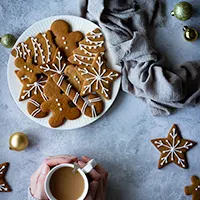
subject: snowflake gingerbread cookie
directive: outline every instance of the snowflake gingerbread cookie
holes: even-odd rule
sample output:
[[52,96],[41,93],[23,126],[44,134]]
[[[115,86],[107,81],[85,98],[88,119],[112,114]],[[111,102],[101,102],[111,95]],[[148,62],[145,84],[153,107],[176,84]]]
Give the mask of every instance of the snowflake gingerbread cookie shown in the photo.
[[191,181],[192,181],[192,185],[190,186],[186,186],[184,190],[185,190],[185,194],[187,195],[191,195],[194,197],[191,199],[196,200],[200,200],[200,179],[198,177],[194,176],[192,176]]
[[9,163],[5,162],[7,163],[0,164],[0,192],[8,192],[12,191],[10,187],[6,181],[5,178],[5,176],[9,166]]
[[81,96],[84,96],[91,93],[96,92],[100,95],[107,99],[110,99],[111,97],[111,86],[110,88],[111,83],[115,81],[120,75],[121,74],[107,67],[105,63],[100,54],[97,54],[91,66],[90,67],[82,66],[83,65],[77,66],[77,72],[83,77],[84,81],[81,92]]
[[196,145],[196,143],[190,140],[186,140],[182,138],[177,126],[174,124],[170,130],[168,135],[167,138],[162,138],[151,140],[152,144],[159,150],[161,154],[158,166],[159,170],[160,169],[164,167],[170,163],[173,162],[180,167],[185,169],[188,168],[188,165],[185,153]]
[[51,62],[54,56],[56,49],[56,45],[54,44],[52,35],[51,31],[47,31],[46,33],[40,33],[35,37],[30,37],[24,42],[19,43],[12,51],[11,54],[16,58],[20,57],[21,58],[25,60],[27,60],[28,56],[32,57],[35,64],[43,64]]
[[96,29],[86,34],[85,39],[80,42],[79,43],[79,47],[73,51],[73,55],[68,58],[68,61],[73,64],[80,65],[88,66],[92,66],[92,64],[97,54],[100,53],[100,55],[104,55],[105,50],[104,43],[105,40],[103,35],[100,29]]
[[62,20],[56,20],[51,26],[51,30],[52,32],[55,36],[55,41],[60,50],[68,57],[72,55],[72,51],[78,47],[77,43],[83,39],[83,35],[80,31],[70,32],[69,31],[70,28],[68,23],[66,21]]

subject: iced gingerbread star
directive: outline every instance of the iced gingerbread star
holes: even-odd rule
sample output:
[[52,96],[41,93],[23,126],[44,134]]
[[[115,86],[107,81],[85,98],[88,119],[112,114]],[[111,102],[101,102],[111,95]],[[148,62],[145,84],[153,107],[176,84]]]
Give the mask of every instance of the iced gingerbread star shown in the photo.
[[187,195],[191,195],[194,197],[191,199],[196,200],[200,200],[200,179],[198,177],[194,176],[192,176],[191,181],[192,181],[192,185],[190,186],[186,186],[185,189],[185,194]]
[[115,81],[120,75],[121,74],[107,67],[105,63],[100,54],[97,54],[92,64],[92,66],[81,66],[83,65],[77,66],[77,70],[80,74],[83,77],[84,81],[81,92],[81,96],[84,96],[91,93],[96,92],[100,95],[107,99],[110,99],[111,97],[111,86],[110,88],[111,83]]
[[9,166],[9,163],[5,162],[7,163],[0,164],[0,192],[8,192],[12,191],[10,187],[6,181],[5,178],[5,176]]
[[188,165],[185,153],[196,145],[196,143],[190,140],[186,140],[182,138],[179,131],[177,126],[175,125],[173,125],[168,134],[167,138],[162,138],[151,140],[152,144],[159,150],[161,154],[158,166],[159,169],[164,167],[170,163],[173,162],[177,165],[182,168],[188,168]]

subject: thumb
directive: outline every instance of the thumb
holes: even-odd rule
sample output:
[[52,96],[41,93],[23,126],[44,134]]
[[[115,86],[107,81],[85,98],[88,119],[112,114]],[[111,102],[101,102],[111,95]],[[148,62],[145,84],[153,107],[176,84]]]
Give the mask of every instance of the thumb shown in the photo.
[[97,190],[99,186],[99,183],[96,181],[92,181],[90,184],[88,193],[85,199],[86,200],[94,200],[96,195]]

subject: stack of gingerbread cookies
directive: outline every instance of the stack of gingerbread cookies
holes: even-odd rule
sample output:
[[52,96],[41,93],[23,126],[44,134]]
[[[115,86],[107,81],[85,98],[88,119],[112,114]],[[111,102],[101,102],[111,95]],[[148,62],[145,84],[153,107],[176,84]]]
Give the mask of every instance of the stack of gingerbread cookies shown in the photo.
[[52,114],[49,120],[50,127],[57,127],[63,124],[67,120],[74,120],[78,118],[83,114],[89,117],[95,117],[102,113],[104,108],[104,99],[111,99],[111,94],[112,90],[111,85],[121,74],[111,69],[106,66],[106,60],[104,56],[105,50],[105,39],[100,29],[96,29],[88,33],[84,36],[81,32],[77,31],[73,32],[69,32],[70,27],[66,21],[60,20],[56,20],[51,26],[49,30],[45,33],[40,33],[34,37],[30,37],[24,42],[19,43],[11,52],[15,59],[15,66],[18,68],[15,72],[20,81],[23,85],[19,99],[20,102],[29,99],[27,105],[27,109],[30,115],[37,118],[41,118],[46,117],[50,112]]

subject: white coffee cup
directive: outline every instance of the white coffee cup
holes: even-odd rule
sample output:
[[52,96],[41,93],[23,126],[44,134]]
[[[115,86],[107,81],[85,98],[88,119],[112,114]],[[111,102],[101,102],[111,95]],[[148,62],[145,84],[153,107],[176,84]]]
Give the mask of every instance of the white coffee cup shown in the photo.
[[[89,161],[84,168],[78,168],[77,170],[80,174],[82,177],[84,181],[84,190],[82,194],[77,200],[84,200],[87,194],[89,189],[89,185],[88,180],[86,174],[90,172],[97,164],[95,160],[93,159]],[[56,166],[48,173],[48,174],[45,180],[44,186],[45,192],[49,200],[56,200],[54,196],[52,194],[50,188],[50,180],[55,171],[63,167],[70,167],[74,169],[74,164],[61,164]]]

